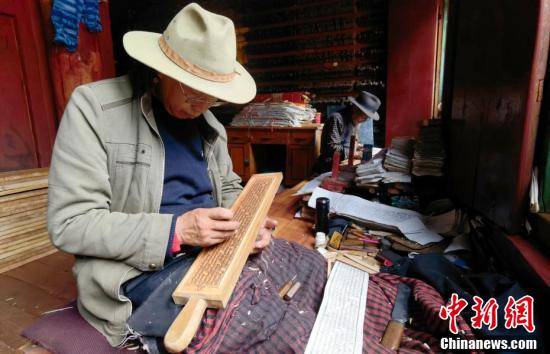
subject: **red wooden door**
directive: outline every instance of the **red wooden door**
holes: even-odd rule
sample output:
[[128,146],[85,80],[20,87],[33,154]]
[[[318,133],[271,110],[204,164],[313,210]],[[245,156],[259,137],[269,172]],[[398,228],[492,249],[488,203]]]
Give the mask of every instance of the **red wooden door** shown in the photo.
[[517,233],[522,229],[532,166],[540,100],[538,89],[545,75],[550,30],[550,0],[529,0],[519,2],[512,0],[459,0],[455,11],[456,25],[456,54],[454,58],[454,78],[452,86],[452,112],[449,132],[449,175],[453,193],[456,199],[480,212],[510,233]]
[[0,172],[49,166],[51,151],[55,136],[55,120],[53,112],[52,97],[49,79],[48,69],[38,8],[35,2],[28,0],[0,0]]

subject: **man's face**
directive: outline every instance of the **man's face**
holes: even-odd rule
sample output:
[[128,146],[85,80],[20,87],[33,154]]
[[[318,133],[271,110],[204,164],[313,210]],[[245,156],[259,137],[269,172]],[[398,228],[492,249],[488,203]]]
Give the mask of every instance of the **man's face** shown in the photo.
[[363,122],[366,121],[367,117],[365,113],[355,106],[353,108],[352,119],[355,124],[358,124]]
[[173,116],[180,119],[192,119],[197,117],[208,110],[216,101],[216,98],[209,96],[184,85],[177,81],[165,75],[159,73],[158,76],[160,81],[161,91],[161,97],[166,110]]

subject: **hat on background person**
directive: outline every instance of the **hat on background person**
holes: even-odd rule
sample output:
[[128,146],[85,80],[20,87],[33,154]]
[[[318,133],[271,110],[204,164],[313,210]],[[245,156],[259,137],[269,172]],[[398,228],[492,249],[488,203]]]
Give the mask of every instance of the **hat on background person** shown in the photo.
[[248,102],[256,96],[256,85],[253,78],[236,59],[236,39],[234,23],[228,18],[208,11],[195,3],[191,3],[183,8],[171,21],[162,34],[142,31],[131,31],[126,33],[123,38],[123,45],[128,55],[151,68],[180,82],[189,87],[203,93],[231,103],[243,104]]
[[380,99],[376,96],[366,91],[361,91],[357,97],[349,97],[349,100],[370,118],[374,120],[379,120],[379,115],[377,111],[380,107],[381,103]]

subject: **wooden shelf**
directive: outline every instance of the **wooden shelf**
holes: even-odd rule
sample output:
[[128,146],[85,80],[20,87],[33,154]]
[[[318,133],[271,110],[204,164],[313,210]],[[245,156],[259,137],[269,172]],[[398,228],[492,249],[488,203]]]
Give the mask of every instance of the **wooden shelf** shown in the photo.
[[[242,60],[252,75],[264,74],[257,81],[258,91],[268,93],[303,90],[315,93],[314,101],[326,99],[337,101],[348,96],[354,96],[364,85],[359,84],[366,81],[381,82],[380,86],[373,85],[372,90],[380,93],[383,98],[385,80],[383,76],[386,71],[385,54],[386,43],[382,37],[387,30],[386,12],[386,3],[375,4],[363,2],[364,0],[345,1],[331,0],[318,0],[313,2],[297,4],[293,2],[276,8],[259,8],[246,15],[246,19],[256,22],[246,27],[238,27],[239,38],[238,45],[243,55]],[[380,73],[368,70],[357,71],[357,67],[370,65],[379,67]],[[321,8],[321,11],[308,11],[314,7]],[[304,33],[300,33],[300,26],[308,26],[303,29]],[[285,46],[285,42],[293,42],[291,46]],[[334,85],[337,87],[318,87]],[[313,15],[322,12],[318,17]],[[357,39],[361,32],[361,40]],[[269,75],[270,71],[276,75]]]
[[[360,16],[369,15],[369,14],[365,12],[354,11],[352,12],[347,12],[339,14],[330,15],[319,17],[306,18],[299,20],[294,20],[285,22],[281,22],[272,24],[268,24],[259,26],[253,26],[254,30],[265,29],[269,29],[288,26],[299,25],[314,22],[319,22],[329,20],[333,20],[338,18],[353,17],[355,19]],[[249,33],[252,26],[244,27],[236,31],[239,32],[245,30],[249,30],[245,33]]]
[[279,12],[299,10],[305,8],[331,4],[332,3],[336,3],[342,0],[325,0],[323,1],[309,2],[307,3],[294,5],[283,8],[277,7],[277,8],[260,11],[249,14],[242,14],[243,17],[252,15],[257,16],[262,16]]
[[374,64],[378,64],[380,62],[370,59],[364,60],[358,60],[338,62],[338,66],[332,66],[332,63],[329,62],[313,64],[296,65],[286,66],[265,67],[261,68],[247,68],[248,71],[252,73],[274,72],[279,71],[292,71],[304,69],[321,69],[330,70],[334,68],[340,68],[348,66],[353,66]]
[[370,78],[361,76],[353,75],[352,76],[348,75],[349,76],[343,76],[335,78],[322,79],[300,80],[284,80],[264,81],[256,84],[259,87],[264,87],[286,85],[293,85],[291,84],[300,85],[306,85],[321,81],[326,82],[334,82],[350,80],[356,81],[367,80]]
[[310,39],[319,37],[324,36],[344,34],[353,33],[353,34],[363,32],[376,28],[375,26],[368,26],[366,27],[356,27],[337,31],[333,31],[317,32],[313,33],[290,36],[280,37],[271,38],[262,40],[242,41],[242,45],[246,46],[250,45],[263,44],[269,44],[288,41],[293,40],[291,41],[306,39]]
[[297,55],[317,54],[318,53],[331,52],[347,50],[358,50],[368,48],[372,46],[365,44],[351,44],[353,45],[335,46],[331,47],[313,48],[303,49],[299,50],[295,50],[284,52],[269,53],[263,54],[248,54],[247,56],[248,60],[257,59],[271,58],[278,57],[283,57]]
[[321,98],[321,99],[326,98],[331,98],[336,97],[340,98],[343,97],[356,96],[358,92],[357,90],[351,90],[353,91],[345,92],[339,92],[327,94],[316,94],[314,98],[312,98],[312,102],[315,103],[316,101],[316,99]]

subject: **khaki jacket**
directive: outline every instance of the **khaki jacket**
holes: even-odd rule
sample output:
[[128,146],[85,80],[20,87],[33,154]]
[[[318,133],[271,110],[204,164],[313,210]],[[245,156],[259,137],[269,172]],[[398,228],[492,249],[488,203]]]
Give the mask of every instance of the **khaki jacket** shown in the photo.
[[[49,177],[48,212],[48,230],[53,243],[61,250],[76,256],[73,272],[77,282],[79,311],[88,322],[106,336],[112,346],[120,345],[128,333],[126,322],[132,311],[131,301],[121,294],[121,284],[145,271],[153,271],[162,268],[169,238],[172,215],[159,213],[163,188],[165,151],[153,115],[149,95],[134,98],[128,77],[121,77],[79,86],[73,93],[64,113],[55,142]],[[227,148],[227,136],[224,128],[209,110],[204,115],[205,119],[201,131],[204,138],[204,149],[215,200],[218,206],[230,207],[242,189],[239,178],[233,171]]]

